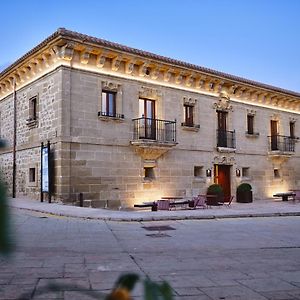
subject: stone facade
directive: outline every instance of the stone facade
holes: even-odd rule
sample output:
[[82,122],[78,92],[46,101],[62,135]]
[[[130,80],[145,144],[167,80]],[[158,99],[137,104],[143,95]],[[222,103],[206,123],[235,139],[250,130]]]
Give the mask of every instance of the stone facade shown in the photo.
[[[14,125],[14,98],[16,103],[15,157],[16,163],[16,194],[38,199],[40,195],[40,144],[50,141],[53,160],[53,199],[68,202],[77,202],[80,193],[96,207],[130,207],[134,204],[168,195],[189,196],[205,193],[208,186],[221,179],[221,168],[225,166],[229,192],[234,195],[238,184],[248,182],[252,185],[255,199],[268,198],[278,192],[300,187],[300,148],[295,137],[291,137],[291,125],[295,135],[299,134],[300,94],[264,85],[213,71],[208,73],[198,67],[157,56],[133,49],[113,44],[107,45],[103,41],[88,37],[93,47],[77,40],[80,35],[62,29],[57,32],[9,68],[0,74],[0,136],[7,141],[8,147],[0,153],[0,167],[9,189],[12,194]],[[146,118],[140,115],[141,104],[147,102],[155,111],[155,126],[152,120],[150,129],[155,131],[155,137],[142,137],[138,130],[145,130]],[[277,136],[291,148],[270,149],[271,120],[276,121],[278,129]],[[220,112],[226,116],[226,139],[231,135],[234,139],[234,144],[219,144]],[[103,91],[115,94],[114,111],[109,117],[103,109]],[[247,134],[247,115],[253,116],[253,132]],[[34,115],[32,119],[32,99],[36,100]],[[192,125],[186,114],[189,108],[192,115]],[[176,134],[169,128],[176,128]]]

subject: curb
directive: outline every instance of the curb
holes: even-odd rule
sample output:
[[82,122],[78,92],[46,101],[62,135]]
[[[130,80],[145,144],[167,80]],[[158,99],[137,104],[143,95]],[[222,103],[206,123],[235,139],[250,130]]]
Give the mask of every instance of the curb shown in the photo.
[[201,215],[195,216],[196,215],[186,216],[157,216],[135,217],[129,217],[125,218],[119,217],[111,217],[101,216],[97,217],[89,216],[78,216],[63,212],[63,213],[50,212],[42,209],[27,208],[14,206],[15,205],[8,205],[11,207],[17,209],[48,214],[50,215],[57,216],[75,218],[89,220],[115,221],[118,222],[142,222],[161,221],[197,220],[203,220],[224,219],[247,218],[275,217],[300,216],[300,212],[295,212],[273,213],[247,213],[224,215],[204,215],[206,216]]

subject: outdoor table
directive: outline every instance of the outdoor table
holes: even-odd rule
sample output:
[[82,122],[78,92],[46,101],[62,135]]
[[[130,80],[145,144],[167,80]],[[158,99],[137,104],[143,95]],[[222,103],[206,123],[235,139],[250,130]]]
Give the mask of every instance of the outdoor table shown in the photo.
[[145,202],[141,204],[134,204],[134,207],[141,208],[147,207],[151,207],[152,212],[153,211],[157,211],[157,202],[155,201],[151,201],[153,202]]
[[282,197],[282,201],[288,201],[288,197],[293,197],[294,200],[295,194],[296,196],[295,192],[283,192],[281,193],[277,193],[272,196],[275,197]]

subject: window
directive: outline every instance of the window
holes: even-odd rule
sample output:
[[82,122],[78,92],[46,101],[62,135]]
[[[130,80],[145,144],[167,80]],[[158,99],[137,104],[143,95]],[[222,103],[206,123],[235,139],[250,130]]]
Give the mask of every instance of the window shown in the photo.
[[242,177],[249,177],[250,175],[249,169],[251,168],[247,167],[243,167],[242,170]]
[[203,167],[201,166],[194,166],[194,177],[204,177],[203,174]]
[[290,138],[295,138],[295,122],[290,122]]
[[29,168],[29,183],[33,183],[36,182],[36,171],[35,173],[36,169],[34,168]]
[[193,120],[193,116],[194,106],[188,105],[184,105],[184,115],[185,117],[184,122],[184,126],[187,126],[192,127],[194,124]]
[[252,115],[248,114],[247,117],[247,133],[250,134],[254,134],[254,115]]
[[279,169],[274,169],[274,178],[280,178],[280,174]]
[[154,167],[144,167],[144,179],[147,180],[151,180],[155,179]]
[[102,91],[102,107],[101,115],[103,116],[116,117],[116,93],[114,92],[106,91]]
[[37,97],[34,97],[29,100],[29,117],[28,121],[33,121],[37,120]]

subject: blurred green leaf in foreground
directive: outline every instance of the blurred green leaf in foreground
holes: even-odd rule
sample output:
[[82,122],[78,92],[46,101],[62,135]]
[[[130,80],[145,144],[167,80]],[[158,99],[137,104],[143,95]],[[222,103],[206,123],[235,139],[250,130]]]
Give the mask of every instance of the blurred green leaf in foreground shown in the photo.
[[[10,231],[10,223],[8,207],[7,202],[6,188],[0,173],[0,254],[7,255],[11,253],[13,247],[12,246]],[[5,146],[5,142],[2,140],[0,140],[0,148],[6,147]]]

